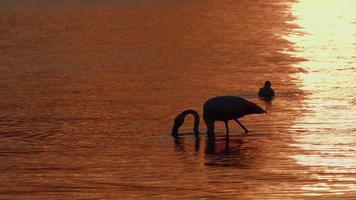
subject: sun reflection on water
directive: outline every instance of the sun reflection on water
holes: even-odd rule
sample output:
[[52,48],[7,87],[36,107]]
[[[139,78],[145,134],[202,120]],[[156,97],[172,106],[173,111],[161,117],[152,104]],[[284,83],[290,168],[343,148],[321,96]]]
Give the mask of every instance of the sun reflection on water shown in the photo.
[[309,167],[312,178],[318,181],[303,186],[302,189],[306,191],[306,195],[339,194],[356,191],[356,153],[355,149],[356,141],[356,111],[355,107],[356,87],[356,69],[355,60],[356,50],[355,46],[356,26],[356,1],[350,0],[301,0],[293,5],[292,11],[296,19],[292,23],[299,25],[300,30],[287,36],[287,39],[295,44],[296,51],[294,53],[298,57],[307,59],[297,65],[305,71],[298,74],[296,78],[300,81],[301,87],[308,95],[305,101],[305,108],[307,112],[301,120],[296,122],[295,128],[302,131],[294,137],[295,145],[301,149],[301,153],[292,157],[300,164]]

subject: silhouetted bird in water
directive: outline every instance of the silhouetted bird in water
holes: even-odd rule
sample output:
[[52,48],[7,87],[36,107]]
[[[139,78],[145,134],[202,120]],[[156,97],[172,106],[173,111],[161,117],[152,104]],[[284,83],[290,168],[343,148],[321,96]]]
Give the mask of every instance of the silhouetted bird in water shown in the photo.
[[[249,114],[256,114],[267,113],[257,105],[245,99],[235,96],[220,96],[209,99],[205,103],[203,109],[203,115],[204,121],[207,127],[207,133],[209,138],[215,138],[214,130],[215,126],[215,121],[224,121],[226,129],[226,135],[228,136],[229,132],[228,121],[231,120],[235,120],[245,131],[246,134],[248,131],[237,119]],[[197,138],[199,138],[199,114],[195,110],[189,109],[182,112],[175,118],[173,127],[172,132],[172,136],[178,137],[178,131],[180,126],[184,123],[184,119],[186,115],[191,114],[194,116],[194,133]]]
[[275,94],[273,89],[271,87],[271,82],[267,80],[264,85],[264,86],[259,89],[258,95],[259,97],[264,99],[268,101],[272,100],[272,98],[273,98]]

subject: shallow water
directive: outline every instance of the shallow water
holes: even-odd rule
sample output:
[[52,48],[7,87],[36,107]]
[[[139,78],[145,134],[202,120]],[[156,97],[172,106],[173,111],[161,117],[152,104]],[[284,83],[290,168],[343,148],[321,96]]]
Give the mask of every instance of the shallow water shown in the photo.
[[[0,2],[0,170],[0,199],[243,199],[314,199],[351,199],[356,197],[356,152],[355,67],[354,28],[355,22],[355,2],[330,0],[327,4],[316,1],[236,1],[108,1],[14,1]],[[193,108],[201,113],[204,100],[217,95],[237,95],[249,99],[267,110],[268,114],[246,116],[240,120],[251,132],[247,135],[234,123],[230,122],[231,133],[228,141],[225,137],[223,124],[217,123],[217,140],[209,144],[204,135],[198,143],[191,134],[192,118],[188,117],[181,131],[185,134],[176,141],[170,137],[173,119],[182,109]],[[265,80],[271,80],[277,96],[270,104],[256,98],[257,90]],[[205,126],[201,124],[201,132],[205,132]]]

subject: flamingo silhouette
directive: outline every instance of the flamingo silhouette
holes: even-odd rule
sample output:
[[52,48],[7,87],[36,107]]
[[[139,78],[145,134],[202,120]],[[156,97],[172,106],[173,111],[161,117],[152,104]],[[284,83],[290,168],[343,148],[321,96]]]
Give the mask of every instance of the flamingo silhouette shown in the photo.
[[[207,133],[209,138],[215,138],[214,130],[215,128],[215,121],[224,121],[226,130],[227,137],[229,133],[228,121],[233,120],[237,122],[245,131],[246,134],[248,131],[237,119],[249,114],[258,114],[267,113],[257,105],[247,100],[240,97],[234,96],[218,96],[207,100],[204,105],[203,110],[203,115],[204,121],[207,127]],[[192,114],[194,117],[194,129],[193,129],[195,137],[199,138],[199,121],[200,117],[197,111],[190,109],[182,111],[175,119],[172,131],[172,137],[178,137],[178,131],[180,127],[184,123],[185,115]]]

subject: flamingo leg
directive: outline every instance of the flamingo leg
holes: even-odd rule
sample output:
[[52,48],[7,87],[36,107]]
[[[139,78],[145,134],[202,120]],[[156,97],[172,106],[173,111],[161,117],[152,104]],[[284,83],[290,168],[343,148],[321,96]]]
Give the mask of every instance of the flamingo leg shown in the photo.
[[228,138],[229,132],[228,121],[225,121],[226,135]]
[[207,120],[205,121],[207,126],[207,130],[208,138],[210,139],[214,139],[215,137],[214,128],[215,130],[215,124],[213,120]]
[[249,133],[248,132],[248,130],[241,124],[243,123],[240,123],[237,119],[233,119],[245,130],[245,134]]

